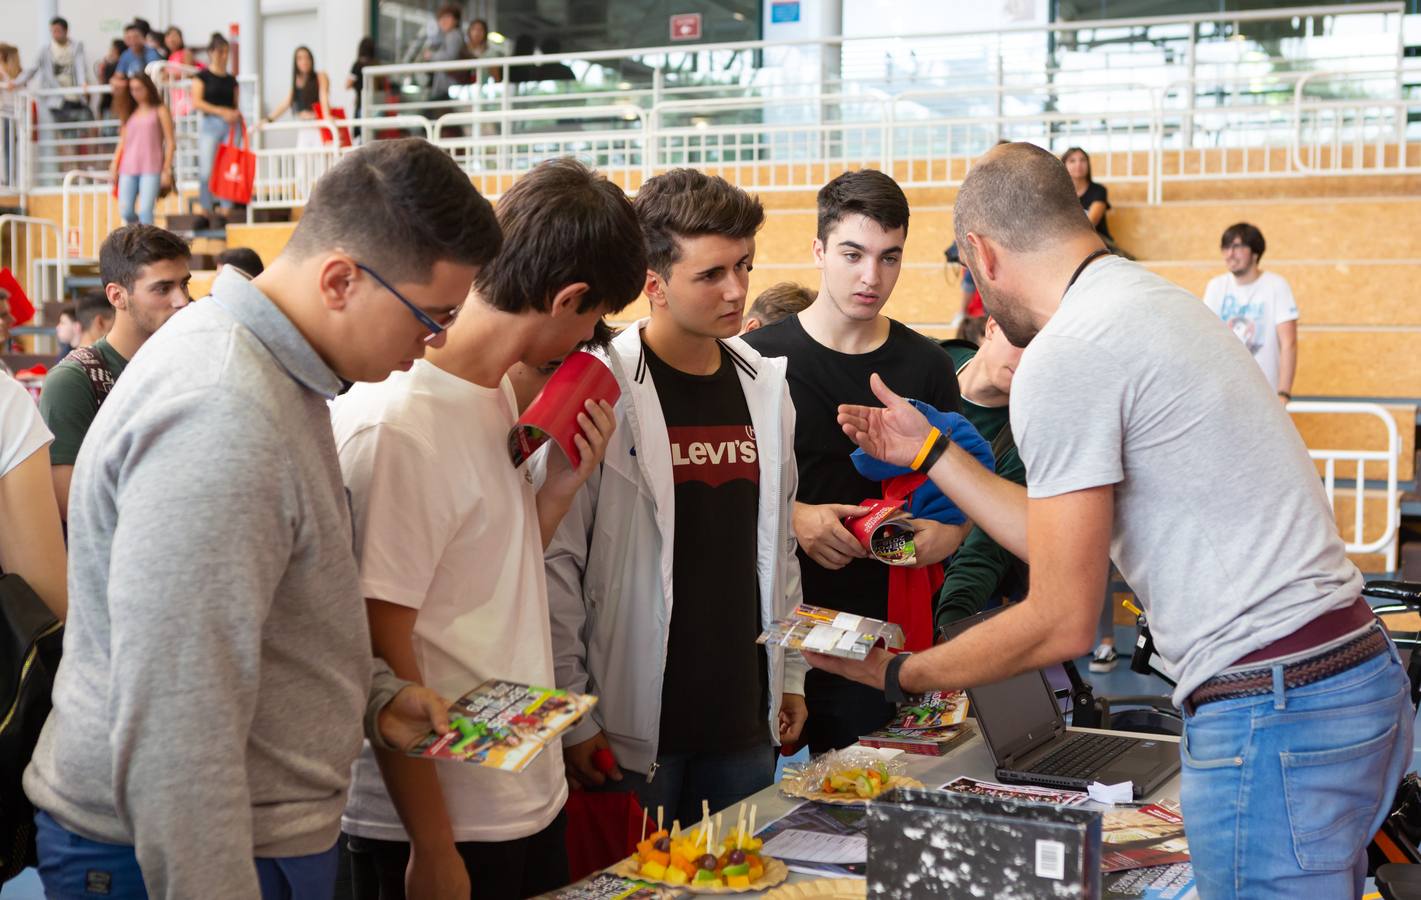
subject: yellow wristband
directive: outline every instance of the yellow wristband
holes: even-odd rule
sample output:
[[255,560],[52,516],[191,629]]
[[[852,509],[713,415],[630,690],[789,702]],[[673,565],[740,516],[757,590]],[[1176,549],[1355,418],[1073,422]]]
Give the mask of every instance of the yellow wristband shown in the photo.
[[940,430],[934,427],[930,431],[924,443],[910,466],[912,470],[917,471],[926,458],[941,434]]

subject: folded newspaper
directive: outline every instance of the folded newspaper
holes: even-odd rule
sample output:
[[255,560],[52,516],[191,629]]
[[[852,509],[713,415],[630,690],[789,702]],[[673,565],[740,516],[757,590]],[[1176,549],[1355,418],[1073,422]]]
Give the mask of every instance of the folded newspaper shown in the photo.
[[490,679],[451,704],[449,712],[450,731],[442,736],[431,732],[409,751],[410,755],[428,759],[461,761],[510,772],[520,772],[597,703],[596,697],[564,691]]
[[881,645],[891,649],[902,648],[905,638],[900,626],[879,620],[807,605],[799,605],[786,618],[773,620],[756,641],[761,644],[807,650],[840,657],[863,660],[874,646]]

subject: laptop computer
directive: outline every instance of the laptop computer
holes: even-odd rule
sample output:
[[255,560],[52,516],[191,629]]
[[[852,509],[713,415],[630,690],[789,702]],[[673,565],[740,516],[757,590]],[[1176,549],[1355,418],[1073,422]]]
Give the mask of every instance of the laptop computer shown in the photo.
[[[1180,769],[1179,748],[1175,742],[1067,729],[1055,694],[1042,671],[1030,671],[996,683],[967,690],[971,711],[996,764],[996,777],[1004,783],[1030,784],[1082,791],[1092,782],[1109,784],[1131,781],[1136,800],[1145,798]],[[978,623],[984,616],[974,616],[947,630],[950,637]]]

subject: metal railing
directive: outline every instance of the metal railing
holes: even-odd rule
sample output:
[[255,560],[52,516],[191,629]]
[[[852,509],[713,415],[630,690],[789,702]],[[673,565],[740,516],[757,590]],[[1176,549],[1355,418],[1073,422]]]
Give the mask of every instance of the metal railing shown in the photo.
[[44,324],[45,304],[62,298],[61,240],[58,226],[52,220],[15,214],[0,215],[0,246],[3,250],[3,265],[11,270],[37,309],[36,324]]
[[[973,33],[764,41],[365,67],[365,115],[344,125],[363,140],[413,132],[437,138],[492,194],[530,163],[560,153],[615,167],[630,189],[640,177],[677,164],[713,167],[745,187],[765,191],[814,188],[846,167],[872,165],[892,173],[906,186],[958,185],[974,158],[1000,139],[1028,140],[1057,152],[1083,145],[1092,155],[1094,176],[1107,184],[1140,184],[1149,203],[1163,202],[1168,184],[1183,181],[1421,172],[1421,97],[1407,96],[1400,31],[1402,3],[1357,4],[1002,27]],[[256,209],[299,205],[341,150],[315,146],[279,147],[284,131],[295,135],[314,128],[308,121],[286,122],[259,130]],[[115,122],[41,123],[28,161],[30,189],[59,189],[65,171],[107,165],[117,138]],[[1325,38],[1300,38],[1319,55],[1264,56],[1242,37],[1250,28],[1291,28],[1311,33],[1315,23],[1365,22],[1364,15],[1380,22],[1359,44],[1354,29],[1318,24]],[[910,77],[866,78],[864,53],[909,49],[924,67]],[[177,116],[179,187],[191,191],[197,176],[198,116]],[[170,100],[191,88],[166,62],[150,66]],[[472,83],[432,99],[417,81],[440,73]],[[551,65],[570,66],[580,83],[518,80]],[[258,121],[259,92],[248,75],[241,95],[248,121]],[[1175,42],[1174,56],[1145,64],[1142,48]],[[804,54],[840,54],[802,78]],[[697,78],[711,62],[735,77]],[[1111,39],[1136,48],[1125,53],[1114,50]]]
[[[1287,404],[1288,413],[1296,415],[1319,414],[1342,414],[1374,417],[1382,422],[1386,436],[1386,450],[1308,448],[1310,457],[1323,465],[1322,479],[1326,495],[1335,512],[1337,495],[1337,464],[1351,462],[1355,467],[1355,476],[1350,490],[1352,507],[1351,538],[1343,522],[1338,523],[1348,554],[1384,554],[1388,573],[1397,569],[1400,516],[1398,474],[1401,444],[1395,420],[1386,408],[1376,403],[1333,401],[1292,401]],[[1381,463],[1386,466],[1382,533],[1371,540],[1366,539],[1366,463]]]
[[[113,182],[107,170],[71,170],[65,174],[62,186],[61,225],[64,247],[61,263],[61,284],[67,284],[73,268],[97,264],[100,246],[109,233],[123,224],[118,204],[112,195]],[[167,215],[180,212],[182,204],[181,194],[175,190],[155,203],[155,211]]]
[[[253,195],[248,207],[249,215],[256,209],[292,208],[305,203],[317,179],[352,148],[343,146],[335,130],[326,127],[327,123],[314,120],[288,120],[261,124],[249,132],[256,161],[256,172]],[[425,117],[405,115],[340,121],[336,128],[348,129],[352,135],[368,126],[382,133],[406,134],[412,131],[430,141],[434,136],[433,125]],[[295,146],[265,146],[272,135],[290,135],[298,141]],[[324,130],[329,134],[330,142],[321,141],[319,135]],[[311,135],[317,136],[317,143],[309,140]]]
[[[454,61],[367,66],[363,76],[364,116],[404,111],[433,118],[462,105],[468,112],[515,108],[521,103],[577,104],[584,91],[596,95],[597,104],[631,102],[649,109],[669,99],[835,93],[853,90],[888,93],[969,85],[1000,88],[1016,80],[1072,86],[1142,82],[1157,86],[1181,79],[1251,75],[1298,66],[1315,69],[1325,59],[1330,69],[1401,63],[1403,3],[1389,2],[999,26],[984,30],[904,35],[860,35],[780,41],[748,41]],[[1239,40],[1256,28],[1298,38],[1292,41]],[[1379,16],[1384,20],[1380,34],[1338,24]],[[437,73],[441,89],[454,82],[441,96],[432,96],[428,84]],[[1269,56],[1272,47],[1292,53]],[[393,89],[382,101],[381,86]]]

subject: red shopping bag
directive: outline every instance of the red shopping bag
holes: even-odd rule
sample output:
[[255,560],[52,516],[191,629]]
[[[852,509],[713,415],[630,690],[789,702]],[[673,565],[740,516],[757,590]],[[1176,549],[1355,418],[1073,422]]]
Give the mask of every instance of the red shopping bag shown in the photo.
[[248,136],[244,121],[238,119],[241,126],[241,147],[234,140],[238,125],[232,126],[226,139],[217,149],[208,188],[214,197],[239,205],[247,205],[252,198],[256,167],[256,158],[249,148]]
[[[313,104],[312,110],[318,119],[326,119],[343,121],[347,118],[344,109],[339,107],[332,107],[326,114],[320,102]],[[350,130],[344,127],[336,127],[339,137],[339,146],[343,148],[352,146],[352,141]],[[331,129],[323,126],[320,131],[323,144],[331,144],[335,139]]]

